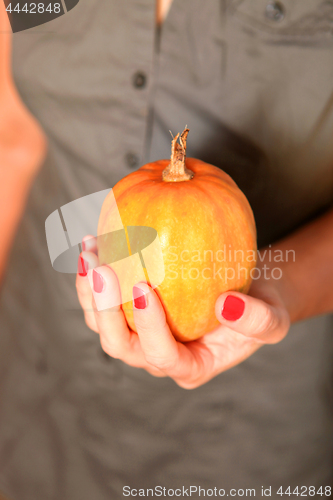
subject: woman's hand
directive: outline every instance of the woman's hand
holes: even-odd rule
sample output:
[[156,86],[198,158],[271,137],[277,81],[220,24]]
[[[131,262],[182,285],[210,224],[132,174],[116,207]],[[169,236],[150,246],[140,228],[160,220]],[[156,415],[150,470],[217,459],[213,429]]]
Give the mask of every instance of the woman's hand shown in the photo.
[[145,294],[138,301],[134,300],[133,312],[137,333],[130,330],[121,307],[117,306],[110,309],[98,311],[92,292],[90,283],[94,286],[96,301],[103,300],[103,294],[107,294],[112,303],[120,303],[120,292],[117,276],[109,266],[99,266],[96,252],[96,240],[89,236],[84,239],[86,247],[80,257],[76,284],[80,303],[84,311],[87,325],[99,335],[103,350],[109,355],[135,367],[143,368],[155,376],[169,376],[180,386],[187,389],[193,389],[205,383],[220,373],[238,364],[250,356],[263,344],[277,343],[285,337],[290,325],[289,315],[272,280],[259,280],[254,282],[249,295],[233,292],[224,293],[217,299],[215,311],[220,326],[200,339],[186,343],[176,341],[167,325],[165,313],[156,293],[146,283],[138,283],[134,292],[134,296],[141,291]]

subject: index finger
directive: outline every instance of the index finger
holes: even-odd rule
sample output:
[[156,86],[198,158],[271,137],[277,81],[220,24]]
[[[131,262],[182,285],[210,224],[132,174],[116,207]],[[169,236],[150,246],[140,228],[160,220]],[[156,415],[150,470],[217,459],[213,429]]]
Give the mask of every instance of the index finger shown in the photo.
[[145,283],[138,283],[133,290],[133,308],[134,320],[144,355],[147,362],[165,373],[183,387],[189,387],[191,382],[201,376],[205,368],[194,342],[187,345],[177,341],[173,335],[167,323],[165,313],[161,303],[155,291]]

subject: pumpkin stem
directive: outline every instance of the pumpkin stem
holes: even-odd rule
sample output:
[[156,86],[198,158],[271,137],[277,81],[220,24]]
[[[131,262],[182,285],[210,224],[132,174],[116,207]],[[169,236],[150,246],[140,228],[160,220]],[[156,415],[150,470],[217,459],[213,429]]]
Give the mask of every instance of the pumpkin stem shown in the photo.
[[[193,178],[194,174],[192,171],[187,169],[185,165],[186,155],[186,146],[187,136],[189,132],[189,128],[185,128],[181,135],[179,133],[174,137],[172,141],[171,152],[171,159],[170,163],[167,168],[163,170],[162,177],[164,182],[176,182],[187,181]],[[179,143],[177,142],[179,137]]]

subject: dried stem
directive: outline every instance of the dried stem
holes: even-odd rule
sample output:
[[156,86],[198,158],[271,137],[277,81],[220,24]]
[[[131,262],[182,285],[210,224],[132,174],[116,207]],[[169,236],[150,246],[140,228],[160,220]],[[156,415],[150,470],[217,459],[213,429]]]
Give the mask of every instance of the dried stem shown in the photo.
[[[186,168],[185,164],[186,156],[186,142],[189,131],[186,127],[180,136],[179,132],[172,140],[171,153],[171,158],[170,163],[167,168],[163,172],[163,181],[168,182],[178,182],[187,181],[193,178],[194,173]],[[179,143],[177,142],[179,137]]]

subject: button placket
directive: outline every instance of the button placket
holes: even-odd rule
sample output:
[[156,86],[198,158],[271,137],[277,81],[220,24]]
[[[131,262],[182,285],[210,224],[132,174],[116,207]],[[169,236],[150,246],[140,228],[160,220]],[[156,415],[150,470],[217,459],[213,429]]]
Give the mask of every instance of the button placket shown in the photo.
[[126,127],[125,128],[126,132],[124,156],[124,164],[127,170],[132,170],[140,167],[144,156],[147,128],[148,112],[151,87],[152,86],[151,77],[153,64],[155,29],[155,11],[153,3],[149,0],[141,0],[139,9],[134,1],[129,14],[134,27],[131,33],[132,59],[128,61],[128,80],[129,86],[128,91]]

